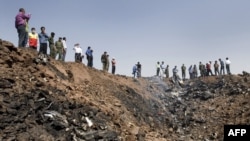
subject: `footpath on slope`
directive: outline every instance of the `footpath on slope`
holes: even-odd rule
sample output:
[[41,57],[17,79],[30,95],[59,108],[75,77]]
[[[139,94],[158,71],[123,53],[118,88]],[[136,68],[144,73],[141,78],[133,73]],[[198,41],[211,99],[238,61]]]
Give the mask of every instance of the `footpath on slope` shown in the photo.
[[250,112],[249,95],[250,77],[247,73],[237,76],[236,75],[219,77],[211,77],[204,80],[197,79],[192,81],[186,81],[182,88],[176,88],[171,84],[169,80],[162,80],[156,77],[134,79],[129,77],[109,74],[92,68],[89,68],[82,64],[70,62],[61,62],[52,59],[45,64],[36,62],[37,52],[31,50],[26,48],[22,49],[14,47],[12,43],[0,40],[0,141],[7,141],[16,140],[21,141],[34,140],[55,141],[53,140],[70,141],[79,141],[83,140],[98,141],[114,140],[121,141],[142,141],[146,140],[150,141],[155,140],[159,141],[202,140],[223,140],[223,124],[250,124]]

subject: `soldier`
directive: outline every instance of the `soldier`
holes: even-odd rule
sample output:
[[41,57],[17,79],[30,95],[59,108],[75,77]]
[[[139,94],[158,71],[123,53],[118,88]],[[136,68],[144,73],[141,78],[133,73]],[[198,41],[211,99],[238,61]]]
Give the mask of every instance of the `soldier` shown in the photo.
[[103,65],[103,71],[106,71],[107,65],[107,52],[106,51],[102,54],[101,58],[101,61]]
[[110,61],[109,59],[109,55],[107,53],[106,60],[107,64],[106,65],[106,70],[108,73],[109,69]]
[[48,40],[49,44],[50,52],[50,57],[54,59],[55,59],[56,55],[56,49],[55,45],[54,40],[55,33],[53,32],[51,32],[51,35]]
[[58,60],[61,60],[61,62],[63,58],[61,57],[63,57],[63,53],[64,47],[63,46],[62,39],[63,38],[59,37],[58,41],[55,42],[56,49],[57,51],[56,52],[56,56],[58,53]]
[[181,68],[182,72],[182,79],[185,80],[186,78],[186,66],[183,64]]

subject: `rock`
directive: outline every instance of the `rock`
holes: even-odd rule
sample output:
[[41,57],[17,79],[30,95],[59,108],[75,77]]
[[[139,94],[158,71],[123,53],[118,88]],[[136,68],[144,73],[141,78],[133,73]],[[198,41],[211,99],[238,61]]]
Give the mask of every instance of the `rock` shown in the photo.
[[121,107],[121,104],[119,103],[115,103],[114,106]]
[[132,127],[129,132],[134,135],[138,135],[140,128],[136,126],[132,126]]
[[136,141],[136,137],[133,135],[129,135],[125,137],[127,138],[124,140],[129,141]]

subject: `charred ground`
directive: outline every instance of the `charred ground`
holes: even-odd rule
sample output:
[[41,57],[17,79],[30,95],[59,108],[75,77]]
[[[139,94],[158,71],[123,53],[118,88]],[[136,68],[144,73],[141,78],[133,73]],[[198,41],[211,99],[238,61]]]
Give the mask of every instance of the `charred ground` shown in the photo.
[[14,47],[12,43],[0,40],[0,83],[0,140],[6,141],[15,140],[21,141],[34,140],[41,140],[52,141],[57,140],[66,141],[73,140],[77,141],[86,140],[98,140],[102,141],[109,140],[126,140],[130,141],[137,140],[162,141],[167,140],[171,141],[178,140],[223,140],[223,128],[224,124],[250,124],[250,104],[249,99],[250,87],[250,77],[247,72],[242,75],[235,75],[216,77],[212,77],[185,82],[182,87],[173,87],[169,80],[163,80],[155,77],[136,79],[124,76],[114,75],[97,70],[78,63],[67,63],[51,60],[46,63],[40,63],[36,61],[37,52],[27,49],[22,49]]

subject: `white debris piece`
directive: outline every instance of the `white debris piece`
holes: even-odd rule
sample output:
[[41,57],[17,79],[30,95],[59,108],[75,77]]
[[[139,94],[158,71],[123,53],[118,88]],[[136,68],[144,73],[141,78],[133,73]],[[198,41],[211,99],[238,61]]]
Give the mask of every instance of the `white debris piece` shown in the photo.
[[93,124],[93,122],[87,117],[85,117],[86,120],[89,127],[91,127]]

